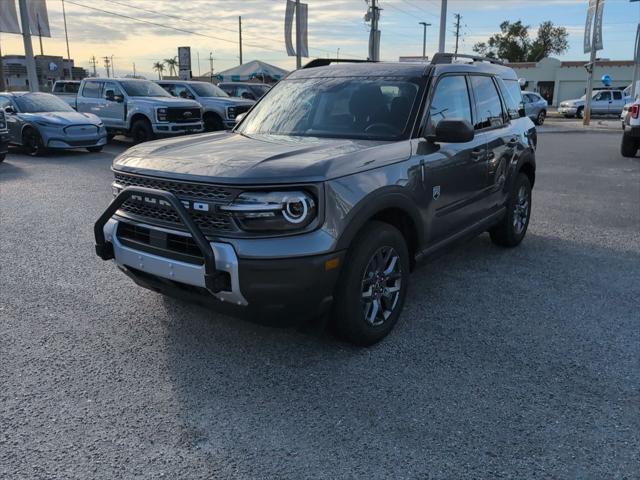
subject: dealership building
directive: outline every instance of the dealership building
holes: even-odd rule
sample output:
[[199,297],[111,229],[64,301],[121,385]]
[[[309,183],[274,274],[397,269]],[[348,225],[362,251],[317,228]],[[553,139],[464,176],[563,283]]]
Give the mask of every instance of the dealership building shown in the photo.
[[[40,88],[44,91],[50,91],[55,81],[69,78],[69,69],[71,69],[73,79],[80,80],[87,76],[87,71],[83,68],[75,67],[73,59],[64,59],[60,56],[42,55],[36,55],[35,59],[37,75]],[[6,88],[12,91],[29,90],[28,77],[27,73],[25,55],[5,55],[0,58]]]
[[[509,63],[508,65],[515,70],[518,76],[526,81],[524,89],[537,92],[547,100],[550,105],[557,106],[564,100],[579,98],[585,94],[588,74],[585,68],[586,61],[563,61],[553,58],[546,58],[538,62]],[[630,85],[633,80],[634,61],[597,60],[594,76],[594,87],[602,87],[603,85],[600,80],[604,75],[608,75],[612,78],[611,87],[616,88],[624,88]]]

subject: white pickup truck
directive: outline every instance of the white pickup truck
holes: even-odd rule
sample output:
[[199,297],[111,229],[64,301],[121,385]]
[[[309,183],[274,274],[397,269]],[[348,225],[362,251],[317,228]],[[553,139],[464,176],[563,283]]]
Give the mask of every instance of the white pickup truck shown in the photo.
[[[624,91],[612,89],[608,90],[599,90],[593,91],[591,103],[591,110],[593,115],[620,115],[624,107],[631,99],[625,96]],[[579,99],[567,100],[561,102],[557,111],[566,117],[571,117],[582,118],[586,101],[586,94]]]
[[132,137],[137,144],[163,136],[172,136],[203,131],[202,108],[200,104],[193,100],[173,97],[157,84],[148,80],[138,79],[89,78],[82,80],[76,100],[76,108],[78,112],[95,114],[103,121],[110,138],[119,133]]

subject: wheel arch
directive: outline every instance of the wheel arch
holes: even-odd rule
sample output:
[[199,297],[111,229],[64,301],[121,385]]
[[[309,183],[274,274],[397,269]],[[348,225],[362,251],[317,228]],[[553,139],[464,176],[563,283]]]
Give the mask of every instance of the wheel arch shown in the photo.
[[152,122],[150,118],[145,114],[141,112],[135,112],[131,117],[129,121],[129,130],[130,132],[132,128],[136,121],[141,120],[147,121],[151,126],[153,122]]

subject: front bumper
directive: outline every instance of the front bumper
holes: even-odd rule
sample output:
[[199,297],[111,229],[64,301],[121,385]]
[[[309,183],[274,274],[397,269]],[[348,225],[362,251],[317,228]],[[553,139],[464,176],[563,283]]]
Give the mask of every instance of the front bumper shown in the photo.
[[563,115],[575,115],[577,111],[577,107],[559,107],[558,110],[559,113]]
[[87,148],[103,146],[107,144],[107,139],[106,134],[103,136],[92,138],[75,138],[71,137],[59,138],[48,138],[46,143],[48,148],[53,149],[64,149]]
[[[203,254],[202,263],[181,260],[167,251],[163,254],[151,246],[135,245],[120,237],[118,226],[120,222],[129,225],[133,224],[151,233],[149,239],[161,235],[177,235],[190,240],[202,235],[195,225],[186,225],[192,234],[138,223],[112,215],[118,209],[112,204],[103,215],[96,225],[96,229],[101,228],[102,240],[96,231],[96,252],[104,259],[113,259],[121,270],[143,287],[166,294],[204,303],[218,311],[265,323],[293,323],[299,319],[320,315],[331,303],[334,289],[344,257],[344,252],[339,252],[283,258],[270,258],[266,256],[239,257],[232,243],[223,239],[205,240],[206,246],[199,251],[211,249],[211,259]],[[115,198],[114,203],[122,196],[126,189]],[[140,189],[128,186],[136,194]],[[215,277],[224,279],[216,283]],[[179,206],[173,208],[177,211],[183,207]]]
[[152,125],[153,133],[160,135],[178,135],[188,133],[199,133],[204,131],[203,121],[197,121],[199,122],[181,123],[156,123]]
[[623,123],[623,127],[624,135],[630,137],[636,138],[640,138],[640,126],[633,126],[627,125],[624,121]]

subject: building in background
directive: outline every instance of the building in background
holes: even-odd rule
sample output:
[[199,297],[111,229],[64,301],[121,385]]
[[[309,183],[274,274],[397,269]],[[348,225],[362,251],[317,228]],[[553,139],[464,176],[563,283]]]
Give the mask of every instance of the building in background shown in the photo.
[[399,62],[404,63],[429,63],[429,60],[430,61],[428,56],[424,57],[420,56],[400,56],[399,58]]
[[[55,81],[68,78],[69,67],[71,68],[72,74],[74,80],[80,80],[88,76],[88,72],[83,68],[75,67],[73,59],[67,60],[60,56],[43,55],[41,56],[35,56],[36,67],[38,80],[42,91],[50,91]],[[4,55],[0,60],[3,64],[3,71],[6,88],[11,91],[28,90],[28,79],[26,67],[26,63],[24,55]]]
[[[586,61],[563,61],[553,58],[546,58],[538,62],[509,63],[508,66],[514,69],[518,77],[527,80],[524,89],[537,92],[546,99],[549,105],[557,106],[562,101],[579,98],[585,94],[587,82],[587,72],[585,68]],[[624,88],[632,84],[634,61],[597,60],[594,75],[594,84],[596,88],[602,86],[599,81],[606,73],[612,77],[611,88]]]

